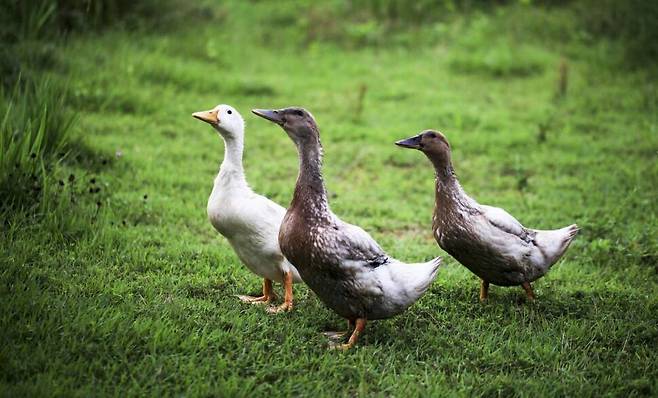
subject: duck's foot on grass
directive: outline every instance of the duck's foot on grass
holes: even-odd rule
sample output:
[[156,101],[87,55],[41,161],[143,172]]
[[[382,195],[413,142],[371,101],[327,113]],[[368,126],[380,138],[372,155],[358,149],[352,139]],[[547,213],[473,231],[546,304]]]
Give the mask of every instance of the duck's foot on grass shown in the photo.
[[290,312],[293,308],[293,277],[291,272],[286,272],[283,274],[284,296],[284,303],[277,307],[270,307],[267,309],[268,313],[273,314],[284,312]]
[[331,341],[328,346],[329,350],[346,351],[353,347],[354,346],[348,343],[339,343]]
[[349,331],[327,331],[321,333],[330,340],[335,341],[333,342],[338,341],[343,339],[348,335]]
[[[359,318],[353,323],[351,320],[349,324],[350,326],[354,325],[354,329],[347,343],[341,343],[334,341],[329,341],[329,350],[339,350],[343,351],[348,350],[353,347],[356,343],[360,335],[365,328],[366,322],[366,318]],[[322,334],[324,334],[331,339],[327,333],[334,333],[337,335],[342,332],[326,332]],[[347,332],[344,332],[341,337],[347,336]],[[340,339],[340,337],[337,338]]]
[[267,304],[274,300],[275,296],[271,295],[267,296],[258,296],[239,295],[235,295],[243,302],[253,304]]
[[268,304],[272,301],[276,299],[276,296],[273,291],[272,285],[272,281],[269,279],[263,279],[263,295],[259,296],[237,295],[238,298],[243,302],[254,304]]
[[322,332],[323,335],[329,339],[334,341],[335,342],[344,339],[355,327],[355,322],[351,320],[348,320],[348,326],[347,330],[343,331],[330,331]]
[[288,303],[289,302],[284,302],[284,303],[278,306],[269,307],[267,308],[267,312],[271,314],[276,314],[282,312],[287,312],[292,311],[293,307],[293,306],[292,302]]

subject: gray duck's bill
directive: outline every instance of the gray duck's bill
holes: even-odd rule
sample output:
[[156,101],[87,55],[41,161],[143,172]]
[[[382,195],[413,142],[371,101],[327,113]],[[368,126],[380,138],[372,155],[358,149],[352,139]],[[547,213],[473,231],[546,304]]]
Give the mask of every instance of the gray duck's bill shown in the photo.
[[402,140],[396,142],[395,144],[402,147],[406,148],[417,149],[421,149],[421,143],[422,135],[418,135],[413,137],[412,137]]
[[284,121],[280,112],[276,110],[254,109],[252,109],[252,113],[265,119],[275,123],[281,125],[285,122]]

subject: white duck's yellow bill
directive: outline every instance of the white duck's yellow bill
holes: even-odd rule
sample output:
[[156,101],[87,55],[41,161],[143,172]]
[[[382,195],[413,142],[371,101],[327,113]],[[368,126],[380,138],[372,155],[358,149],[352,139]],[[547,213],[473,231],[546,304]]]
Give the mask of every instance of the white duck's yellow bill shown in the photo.
[[214,125],[219,123],[218,112],[217,110],[210,110],[208,111],[202,111],[193,113],[192,116],[200,120]]

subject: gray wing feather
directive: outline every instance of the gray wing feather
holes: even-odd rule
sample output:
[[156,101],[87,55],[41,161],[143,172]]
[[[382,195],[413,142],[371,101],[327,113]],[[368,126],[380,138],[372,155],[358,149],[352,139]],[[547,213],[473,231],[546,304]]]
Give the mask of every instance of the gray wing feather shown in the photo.
[[337,226],[341,232],[339,237],[341,252],[341,257],[346,260],[357,261],[362,261],[371,267],[375,267],[388,262],[388,257],[382,249],[371,236],[360,227],[337,220]]
[[531,241],[533,237],[529,230],[524,227],[521,223],[503,209],[485,205],[480,205],[480,209],[483,215],[490,224],[506,233],[514,235],[527,242]]

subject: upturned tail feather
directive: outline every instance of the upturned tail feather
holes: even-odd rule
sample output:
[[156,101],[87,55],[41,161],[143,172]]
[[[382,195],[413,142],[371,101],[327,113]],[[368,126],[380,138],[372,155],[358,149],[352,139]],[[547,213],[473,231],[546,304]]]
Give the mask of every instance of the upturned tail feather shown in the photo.
[[551,266],[557,262],[564,254],[575,237],[578,233],[580,229],[575,223],[571,225],[557,230],[547,231],[538,231],[538,244],[545,249],[545,255],[549,257],[550,259]]
[[442,257],[437,257],[427,262],[421,263],[412,263],[410,264],[402,263],[397,260],[399,268],[397,268],[398,272],[402,272],[406,274],[409,281],[414,280],[409,285],[415,290],[422,293],[428,288],[435,278],[442,260]]

